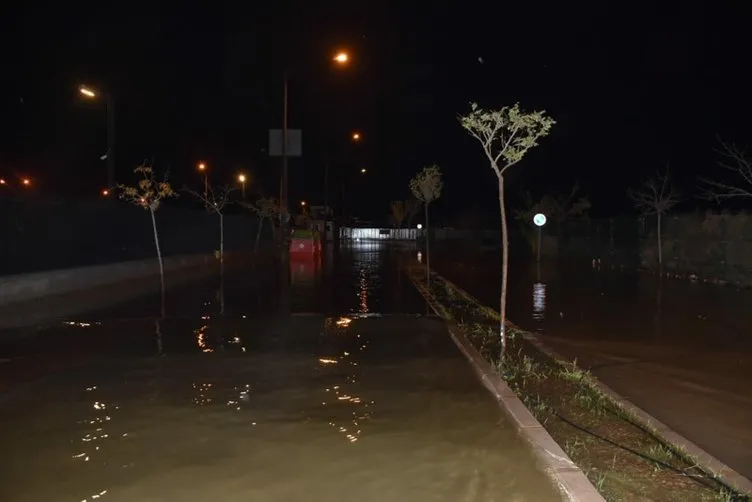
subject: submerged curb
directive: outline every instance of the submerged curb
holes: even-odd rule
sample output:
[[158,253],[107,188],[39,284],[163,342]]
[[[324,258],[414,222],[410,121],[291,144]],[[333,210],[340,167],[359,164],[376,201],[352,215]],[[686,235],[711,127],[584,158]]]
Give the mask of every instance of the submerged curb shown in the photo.
[[584,473],[569,457],[555,441],[514,392],[493,369],[455,324],[444,317],[436,303],[422,288],[415,284],[419,291],[426,300],[435,314],[442,319],[447,326],[451,338],[470,363],[484,387],[493,394],[499,405],[512,421],[518,433],[531,446],[536,457],[542,468],[569,502],[606,502]]
[[[633,403],[619,394],[591,374],[593,383],[601,392],[606,395],[618,406],[635,418],[637,422],[646,428],[668,444],[677,448],[697,462],[699,466],[722,482],[746,495],[752,494],[752,480],[739,473]],[[544,354],[556,361],[565,362],[569,360],[546,346],[544,342],[535,334],[522,330],[507,320],[507,324],[518,329],[522,336]],[[466,291],[442,276],[441,280],[450,285],[461,294],[479,305],[484,305]],[[494,310],[489,307],[484,307],[499,316]],[[433,307],[433,302],[429,301]]]

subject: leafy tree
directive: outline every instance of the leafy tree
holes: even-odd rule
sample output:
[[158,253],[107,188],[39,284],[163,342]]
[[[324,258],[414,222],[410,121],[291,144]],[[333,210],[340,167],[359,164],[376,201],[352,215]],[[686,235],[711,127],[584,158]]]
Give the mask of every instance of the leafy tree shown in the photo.
[[410,188],[415,198],[423,203],[425,209],[426,260],[427,287],[430,287],[430,249],[429,216],[429,204],[440,197],[443,184],[441,177],[441,171],[438,165],[425,166],[421,171],[412,178],[409,183]]
[[496,175],[498,183],[498,196],[501,220],[502,246],[502,263],[501,267],[502,281],[500,299],[500,336],[503,356],[506,348],[506,303],[508,276],[508,232],[504,188],[504,177],[508,169],[520,162],[528,151],[537,145],[540,138],[548,135],[555,121],[546,115],[544,111],[524,112],[517,104],[496,110],[481,109],[476,103],[471,103],[471,111],[466,115],[458,117],[462,127],[473,137],[479,141],[490,166]]
[[172,197],[177,197],[177,193],[172,188],[168,181],[167,175],[159,182],[155,177],[154,169],[149,165],[143,164],[134,169],[134,173],[140,178],[136,186],[117,185],[121,192],[119,197],[137,206],[149,211],[151,219],[155,244],[159,265],[161,289],[161,317],[165,318],[165,288],[164,267],[155,215],[163,200]]

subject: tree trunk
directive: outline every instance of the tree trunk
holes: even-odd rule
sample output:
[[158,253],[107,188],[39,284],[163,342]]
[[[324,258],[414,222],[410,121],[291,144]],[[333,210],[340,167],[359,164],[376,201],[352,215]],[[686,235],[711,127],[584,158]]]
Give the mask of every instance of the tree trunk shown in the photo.
[[430,241],[429,218],[429,213],[428,209],[429,205],[427,201],[424,205],[425,209],[425,213],[426,231],[425,235],[426,245],[426,271],[427,287],[430,292]]
[[506,305],[508,277],[508,231],[506,218],[506,214],[504,190],[504,177],[500,175],[498,179],[498,191],[502,233],[501,232],[502,242],[502,270],[501,268],[502,277],[500,297],[500,330],[501,356],[503,360],[506,349]]
[[661,223],[662,216],[659,211],[657,214],[657,242],[658,256],[659,270],[659,274],[662,274],[663,270],[662,251],[662,234]]
[[161,318],[165,318],[166,314],[165,299],[165,282],[163,260],[160,245],[154,210],[149,208],[152,224],[155,244],[159,266],[161,290]]
[[225,305],[224,296],[224,218],[222,213],[219,213],[220,225],[220,314],[224,316]]
[[256,237],[254,251],[258,250],[259,243],[264,220],[265,218],[260,216],[259,220]]

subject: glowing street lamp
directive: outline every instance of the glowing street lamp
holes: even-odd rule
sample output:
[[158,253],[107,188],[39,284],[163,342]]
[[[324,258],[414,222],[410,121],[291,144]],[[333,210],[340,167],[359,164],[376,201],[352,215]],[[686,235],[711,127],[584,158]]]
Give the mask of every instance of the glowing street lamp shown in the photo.
[[0,179],[0,185],[5,185],[7,184],[5,179],[1,178]]
[[301,207],[305,207],[307,204],[308,203],[304,200],[300,202]]
[[246,183],[247,177],[243,174],[239,174],[238,176],[238,180],[241,184],[241,188],[242,198],[245,199],[245,193]]
[[352,135],[352,140],[356,142],[360,140],[361,138],[361,136],[359,132],[354,132]]
[[364,168],[363,168],[360,170],[361,174],[364,174],[368,171]]
[[95,98],[97,97],[97,93],[93,90],[84,86],[79,87],[79,92],[83,95],[89,98]]
[[103,189],[101,192],[102,196],[107,197],[108,197],[110,193],[108,189]]
[[[289,114],[288,105],[288,92],[289,68],[284,75],[283,100],[282,146],[282,165],[280,185],[280,205],[282,210],[280,213],[280,225],[283,231],[281,235],[287,235],[288,223],[282,216],[288,209],[288,152],[287,148],[288,136],[288,118]],[[333,56],[332,61],[338,66],[345,66],[351,61],[348,53],[344,51],[339,51]],[[328,201],[325,195],[325,206]]]
[[87,99],[98,99],[103,96],[106,105],[107,125],[107,153],[100,158],[107,161],[108,189],[114,188],[115,184],[115,161],[114,157],[115,135],[114,102],[111,95],[96,90],[86,86],[79,86],[79,93]]
[[32,186],[31,185],[31,180],[28,178],[23,178],[22,181],[23,186],[28,187]]
[[204,174],[204,194],[205,200],[208,196],[208,176],[207,167],[205,163],[201,162],[197,165],[197,169]]

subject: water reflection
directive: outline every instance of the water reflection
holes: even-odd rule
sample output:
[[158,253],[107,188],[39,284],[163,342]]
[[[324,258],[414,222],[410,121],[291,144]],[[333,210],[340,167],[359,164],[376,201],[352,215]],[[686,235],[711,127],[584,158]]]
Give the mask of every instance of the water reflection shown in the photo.
[[546,284],[538,282],[538,283],[533,284],[533,312],[532,316],[533,320],[540,321],[545,320],[546,300]]
[[[89,462],[101,453],[102,448],[107,441],[111,441],[110,431],[112,419],[111,413],[119,409],[117,405],[107,403],[94,397],[99,392],[97,386],[85,386],[85,392],[92,395],[92,400],[84,400],[86,410],[84,414],[84,418],[78,421],[79,425],[83,426],[83,435],[71,441],[74,449],[71,453],[71,457],[74,462]],[[123,433],[121,437],[126,437],[128,433]]]
[[[351,327],[352,318],[342,317],[336,320],[332,318],[325,320],[321,352],[318,361],[327,383],[321,405],[330,411],[328,425],[332,428],[349,443],[356,443],[362,436],[364,423],[371,419],[375,401],[366,399],[361,395],[359,365],[358,358],[367,347],[368,343],[357,330],[357,325]],[[332,339],[332,335],[345,334],[346,338],[338,336]]]

